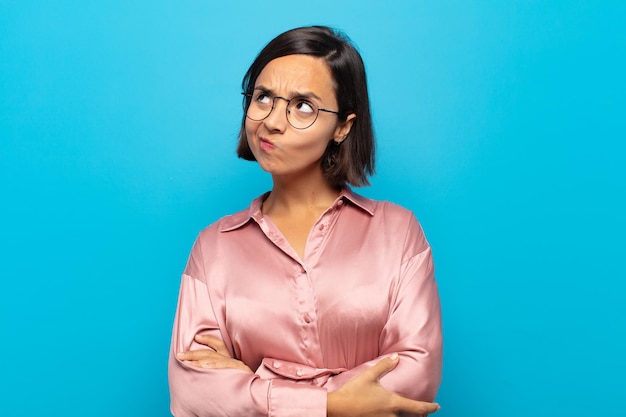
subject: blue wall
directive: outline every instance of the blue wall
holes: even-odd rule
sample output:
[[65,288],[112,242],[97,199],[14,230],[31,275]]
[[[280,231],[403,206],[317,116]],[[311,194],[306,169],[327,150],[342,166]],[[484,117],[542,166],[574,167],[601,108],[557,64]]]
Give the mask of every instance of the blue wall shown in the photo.
[[343,28],[360,47],[368,68],[379,149],[378,174],[362,194],[395,201],[416,211],[434,248],[445,321],[445,363],[439,416],[614,416],[623,412],[626,317],[625,251],[626,111],[626,3],[619,1],[350,1],[276,2],[142,1],[19,1],[0,3],[0,242],[2,395],[0,415],[168,416],[166,361],[180,274],[196,232],[219,217],[241,208],[271,185],[268,177],[255,166],[233,156],[240,115],[240,79],[263,43],[290,27],[321,23]]

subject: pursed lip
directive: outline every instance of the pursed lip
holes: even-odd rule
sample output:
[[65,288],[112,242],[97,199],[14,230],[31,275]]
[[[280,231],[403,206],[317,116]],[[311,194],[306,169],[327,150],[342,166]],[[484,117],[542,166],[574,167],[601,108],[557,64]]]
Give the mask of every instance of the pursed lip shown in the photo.
[[264,138],[259,138],[259,146],[261,150],[265,151],[269,151],[275,148],[275,145],[270,141]]

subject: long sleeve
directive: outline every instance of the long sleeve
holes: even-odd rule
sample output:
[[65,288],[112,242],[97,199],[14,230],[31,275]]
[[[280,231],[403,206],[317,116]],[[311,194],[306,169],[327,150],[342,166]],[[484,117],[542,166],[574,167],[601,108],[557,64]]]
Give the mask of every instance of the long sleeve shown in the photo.
[[[411,212],[393,204],[368,200],[345,190],[314,226],[308,238],[304,257],[300,259],[276,226],[261,211],[262,198],[256,199],[248,210],[224,218],[202,231],[195,243],[182,279],[169,359],[171,410],[176,417],[199,416],[219,416],[326,417],[327,393],[338,389],[369,366],[395,351],[400,355],[400,364],[381,379],[382,385],[392,392],[414,399],[433,400],[441,379],[441,315],[430,247],[418,222]],[[222,340],[233,357],[245,363],[255,374],[239,370],[197,368],[178,361],[175,355],[179,352],[206,348],[194,341],[195,334],[209,334]]]
[[395,352],[400,355],[400,362],[396,368],[381,379],[381,384],[390,391],[409,398],[425,401],[434,401],[441,380],[442,352],[441,312],[438,292],[435,280],[431,250],[429,246],[425,250],[409,258],[402,264],[399,283],[394,292],[388,319],[380,336],[380,356],[376,358],[331,378],[325,386],[329,392],[334,391],[368,367],[373,365],[383,358]]
[[[318,387],[299,385],[292,382],[276,379],[262,379],[258,375],[232,369],[204,369],[185,364],[177,359],[175,355],[180,351],[207,348],[194,342],[194,336],[199,333],[215,336],[225,341],[232,355],[234,353],[225,329],[221,330],[214,312],[206,282],[183,273],[173,332],[169,362],[169,378],[172,415],[177,417],[198,416],[252,417],[256,416],[291,417],[313,416],[321,417],[326,415],[326,389]],[[187,271],[201,272],[204,267],[199,242],[192,251]]]

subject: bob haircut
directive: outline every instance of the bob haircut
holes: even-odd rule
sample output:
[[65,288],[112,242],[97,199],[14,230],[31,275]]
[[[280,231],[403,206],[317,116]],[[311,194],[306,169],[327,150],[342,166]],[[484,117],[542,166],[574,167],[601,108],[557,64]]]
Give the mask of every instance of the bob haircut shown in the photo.
[[338,119],[344,121],[352,112],[356,115],[350,132],[343,142],[338,144],[330,140],[321,161],[323,174],[332,186],[340,188],[348,184],[355,186],[369,185],[368,177],[374,173],[375,163],[375,147],[364,64],[360,55],[348,37],[339,31],[323,26],[311,26],[293,29],[281,34],[268,43],[260,52],[244,76],[242,83],[244,113],[240,130],[237,154],[240,158],[251,161],[256,160],[249,146],[245,129],[246,114],[257,78],[268,63],[277,58],[289,55],[300,54],[322,58],[328,66],[333,77],[335,94],[338,105]]

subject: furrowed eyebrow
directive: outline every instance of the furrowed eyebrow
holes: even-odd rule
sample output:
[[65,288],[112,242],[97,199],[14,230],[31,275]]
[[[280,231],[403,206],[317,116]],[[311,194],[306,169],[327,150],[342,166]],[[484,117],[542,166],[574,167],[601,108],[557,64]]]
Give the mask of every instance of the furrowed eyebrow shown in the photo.
[[318,96],[312,92],[306,92],[298,93],[300,92],[295,92],[293,96],[293,97],[306,98],[313,98],[317,100],[318,102],[322,102],[322,99]]
[[254,90],[258,90],[271,95],[273,96],[275,95],[273,91],[272,90],[261,85],[256,87],[255,86]]
[[[322,99],[318,96],[312,92],[293,92],[293,94],[289,98],[312,98],[316,100],[321,103]],[[258,90],[268,94],[272,96],[276,96],[275,92],[269,88],[266,87],[262,85],[261,85],[254,87],[254,90]]]

